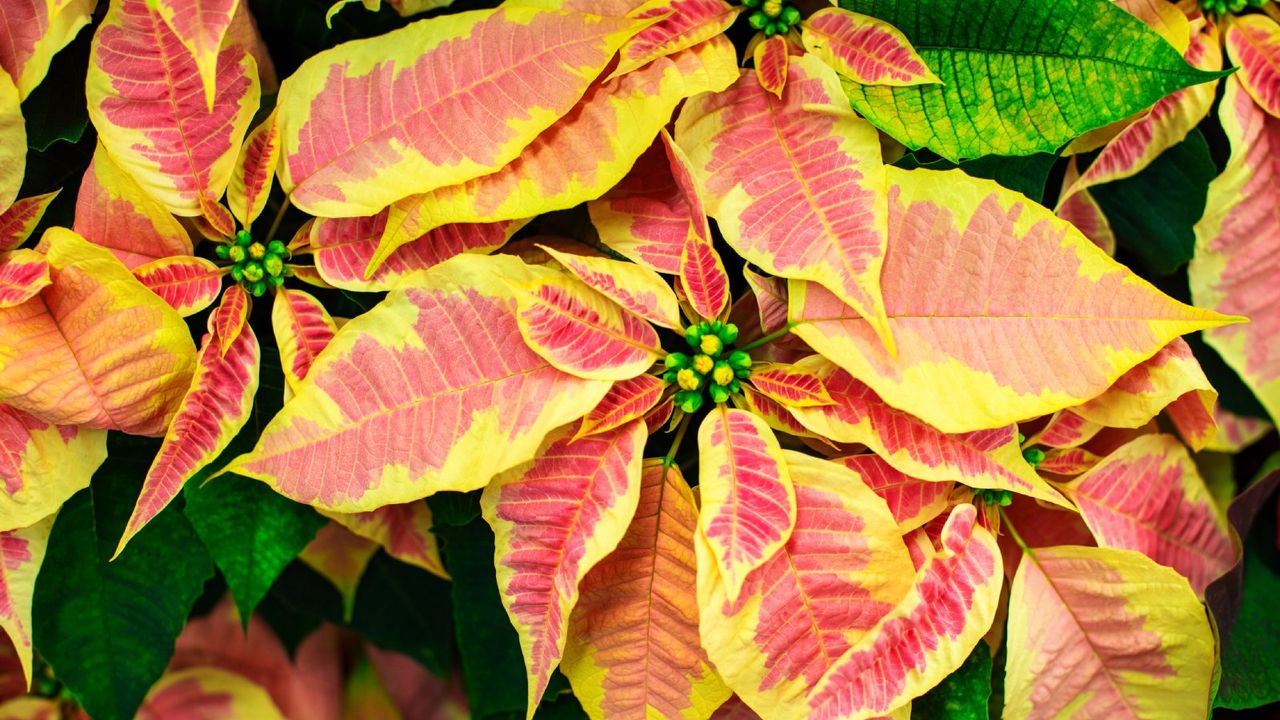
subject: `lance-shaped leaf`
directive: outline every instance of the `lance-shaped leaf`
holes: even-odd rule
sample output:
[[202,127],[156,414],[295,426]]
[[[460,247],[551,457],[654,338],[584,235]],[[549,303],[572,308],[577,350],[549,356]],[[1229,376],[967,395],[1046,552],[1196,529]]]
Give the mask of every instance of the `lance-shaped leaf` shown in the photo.
[[939,516],[948,506],[948,502],[954,483],[946,481],[927,481],[904,474],[874,453],[836,458],[835,461],[856,472],[864,483],[886,502],[902,534],[921,526]]
[[1050,417],[1048,423],[1028,441],[1029,445],[1040,444],[1055,448],[1063,449],[1079,447],[1097,435],[1105,427],[1088,421],[1069,410],[1062,410]]
[[801,25],[801,39],[806,49],[834,68],[841,75],[861,85],[907,86],[941,82],[898,29],[879,19],[840,8],[824,8],[807,18]]
[[924,63],[938,74],[941,84],[894,87],[844,83],[854,107],[876,125],[913,150],[924,146],[953,161],[992,154],[1019,155],[1055,151],[1060,145],[1088,131],[1134,114],[1179,88],[1211,80],[1217,75],[1192,68],[1155,32],[1108,0],[1086,0],[1069,4],[1039,3],[1028,7],[1015,0],[998,0],[976,9],[944,0],[844,0],[842,7],[879,18],[899,29],[916,46]]
[[0,400],[55,424],[122,430],[138,434],[162,435],[191,379],[196,351],[185,323],[172,308],[146,288],[106,251],[62,228],[51,228],[44,236],[52,284],[32,300],[15,307],[0,309],[0,329],[5,340],[0,346]]
[[1002,564],[995,538],[977,522],[977,510],[967,503],[953,509],[941,532],[939,548],[916,573],[910,592],[828,671],[809,700],[806,718],[865,717],[885,714],[927,691],[960,666],[993,622],[1003,581]]
[[0,35],[0,70],[6,71],[16,84],[21,98],[25,99],[46,76],[52,57],[72,40],[83,26],[88,24],[97,0],[11,0],[0,7],[0,27],[5,29]]
[[485,254],[500,247],[522,226],[523,222],[505,221],[490,223],[462,223],[442,225],[401,246],[378,265],[374,273],[366,277],[365,271],[373,259],[386,226],[388,211],[376,215],[356,218],[321,218],[313,226],[310,238],[316,269],[324,280],[334,287],[357,291],[389,291],[402,277],[419,270],[424,270],[462,253]]
[[217,93],[220,51],[240,0],[148,0],[148,5],[167,25],[194,60],[200,77],[207,107],[211,110]]
[[1262,419],[1239,415],[1219,407],[1214,408],[1214,419],[1219,431],[1205,446],[1205,450],[1216,452],[1235,453],[1251,445],[1272,431],[1275,427],[1269,422]]
[[790,61],[789,41],[783,35],[774,35],[757,44],[752,56],[756,77],[760,86],[781,100],[788,76]]
[[1195,394],[1208,408],[1212,408],[1217,395],[1185,341],[1178,337],[1147,360],[1133,368],[1116,380],[1108,390],[1092,400],[1074,407],[1069,411],[1092,423],[1109,427],[1135,428],[1143,426],[1164,409],[1186,394]]
[[120,168],[100,143],[81,182],[77,199],[73,229],[91,242],[108,249],[130,269],[155,259],[178,255],[193,255],[192,241],[186,231],[173,215],[144,191],[132,177]]
[[259,87],[255,61],[242,44],[224,44],[218,55],[213,101],[207,104],[200,71],[194,56],[185,49],[180,38],[156,12],[149,9],[147,0],[119,0],[112,2],[94,37],[86,84],[89,112],[102,144],[118,164],[152,197],[173,213],[184,216],[206,215],[213,219],[226,212],[216,206],[230,179],[240,142],[258,105]]
[[16,198],[24,177],[27,141],[24,119],[22,113],[18,90],[13,81],[7,74],[0,72],[0,208],[7,209]]
[[1207,330],[1203,336],[1242,377],[1273,419],[1280,418],[1280,284],[1270,281],[1280,269],[1280,224],[1276,220],[1277,199],[1275,189],[1280,182],[1280,119],[1264,112],[1244,90],[1234,75],[1224,81],[1224,93],[1219,109],[1219,119],[1231,145],[1231,154],[1222,173],[1210,183],[1205,214],[1196,225],[1196,253],[1188,268],[1192,296],[1196,305],[1250,318],[1248,325]]
[[55,426],[7,405],[0,405],[0,486],[0,532],[27,527],[55,513],[65,500],[88,484],[94,472],[106,457],[106,431],[66,426]]
[[324,307],[314,296],[302,291],[280,288],[276,293],[272,310],[272,324],[287,385],[286,399],[299,391],[303,381],[318,355],[330,342],[337,330],[336,324]]
[[241,674],[214,667],[198,667],[167,673],[152,688],[138,711],[137,720],[175,720],[188,717],[203,720],[236,720],[242,718],[253,718],[257,720],[286,720],[265,689]]
[[592,434],[606,432],[647,414],[659,401],[665,388],[663,381],[653,375],[644,374],[614,383],[599,404],[584,416],[575,437],[581,437]]
[[494,172],[516,158],[526,145],[575,106],[624,40],[651,22],[515,6],[443,16],[370,39],[350,42],[312,57],[281,85],[278,122],[283,146],[279,179],[294,204],[310,214],[327,217],[370,215],[404,197],[463,182]]
[[834,404],[835,402],[828,392],[821,377],[809,370],[791,365],[771,363],[752,368],[750,382],[757,391],[788,407],[814,407]]
[[697,236],[691,236],[686,239],[680,258],[679,280],[690,305],[699,316],[711,319],[718,318],[728,305],[730,288],[728,276],[720,257],[709,241]]
[[[148,471],[136,504],[115,552],[117,557],[132,537],[173,500],[191,477],[221,454],[248,419],[258,385],[261,351],[246,314],[237,307],[234,296],[247,294],[236,285],[227,291],[229,300],[215,309],[208,319],[208,332],[204,338],[191,384]],[[229,326],[234,327],[234,339],[224,346],[223,337]]]
[[[1180,90],[1160,100],[1145,115],[1126,127],[1107,144],[1080,177],[1064,184],[1064,200],[1089,187],[1133,176],[1145,168],[1164,151],[1182,142],[1208,113],[1214,100],[1217,83],[1205,83]],[[1205,70],[1219,70],[1222,66],[1222,53],[1217,27],[1201,17],[1197,21],[1184,57],[1188,63]]]
[[1161,564],[1172,568],[1187,578],[1197,595],[1202,595],[1208,584],[1228,570],[1236,561],[1237,553],[1225,521],[1185,447],[1171,435],[1154,434],[1141,436],[1112,453],[1077,480],[1066,487],[1066,492],[1076,503],[1086,523],[1101,545],[1139,551]]
[[442,578],[448,578],[439,553],[439,546],[431,530],[433,521],[431,510],[424,501],[385,506],[369,512],[347,514],[327,512],[323,514],[354,533],[378,544],[392,557],[403,562],[418,566]]
[[570,613],[578,597],[578,584],[590,569],[612,552],[626,532],[637,507],[641,482],[642,455],[647,432],[642,422],[634,421],[617,429],[575,440],[564,437],[554,442],[531,463],[496,476],[480,499],[484,517],[495,532],[495,564],[504,606],[518,632],[528,674],[528,715],[531,719],[563,651]]
[[855,645],[908,594],[914,572],[897,524],[883,501],[853,472],[831,462],[787,451],[783,452],[795,487],[796,509],[795,527],[787,543],[747,576],[738,599],[731,599],[724,576],[719,573],[707,540],[698,538],[698,593],[702,644],[732,690],[765,718],[807,718],[806,703],[821,680],[849,648]]
[[647,460],[643,467],[636,511],[616,549],[597,564],[580,582],[580,596],[570,617],[561,668],[591,719],[639,720],[653,716],[690,719],[707,718],[729,693],[710,665],[698,639],[699,607],[692,591],[697,576],[694,547],[698,511],[689,488],[676,466],[666,468],[657,460]]
[[44,254],[30,249],[17,249],[0,255],[0,308],[7,308],[22,304],[36,295],[51,283],[48,262]]
[[1031,550],[1025,553],[1012,583],[1008,622],[1004,717],[1013,720],[1029,718],[1100,717],[1145,718],[1167,716],[1171,711],[1188,716],[1207,715],[1214,658],[1214,639],[1204,609],[1183,577],[1136,552],[1104,548],[1064,546]]
[[[346,323],[316,360],[294,399],[267,425],[254,452],[234,462],[231,470],[266,481],[287,497],[332,510],[351,513],[414,500],[442,490],[466,491],[482,487],[497,473],[531,459],[549,431],[583,416],[603,398],[610,383],[579,379],[558,370],[525,346],[518,327],[516,298],[507,284],[496,277],[497,273],[512,277],[536,271],[512,257],[463,256],[454,258],[418,276],[415,286],[392,291],[376,308]],[[353,450],[362,456],[352,463]]]
[[830,443],[806,428],[792,415],[786,406],[756,391],[748,385],[742,388],[743,398],[743,408],[760,418],[772,429],[799,437],[818,439],[825,443]]
[[228,272],[206,259],[190,255],[184,256],[179,255],[156,259],[133,269],[134,276],[153,292],[158,295],[183,316],[189,316],[203,310],[216,300],[222,289],[222,278]]
[[0,532],[0,630],[4,631],[12,642],[21,663],[28,688],[32,680],[33,645],[31,635],[31,620],[34,586],[44,557],[55,515],[51,514],[46,518],[35,521],[31,525]]
[[705,190],[708,214],[715,217],[726,240],[749,261],[775,275],[817,281],[864,315],[880,332],[886,344],[891,345],[879,283],[886,246],[884,176],[876,130],[850,110],[842,98],[834,71],[812,56],[792,58],[787,86],[781,99],[771,96],[748,71],[726,92],[699,96],[686,104],[677,121],[677,141],[689,156],[692,169]]
[[796,498],[788,467],[776,437],[763,420],[750,413],[720,405],[703,420],[698,432],[700,509],[699,532],[706,542],[718,573],[723,578],[727,599],[736,601],[751,571],[766,563],[788,540],[796,521]]
[[276,116],[276,109],[267,118],[246,136],[230,178],[227,190],[227,201],[231,212],[243,227],[249,227],[263,211],[270,192],[280,154],[280,144]]
[[1043,459],[1037,466],[1038,470],[1045,473],[1068,476],[1081,474],[1094,466],[1101,460],[1099,456],[1084,448],[1059,448],[1048,451]]
[[1280,118],[1280,23],[1262,15],[1243,15],[1238,17],[1233,17],[1227,28],[1225,38],[1227,49],[1239,70],[1237,76],[1242,86],[1261,108],[1274,117]]
[[591,87],[573,110],[536,138],[510,163],[493,174],[404,199],[393,204],[375,263],[399,245],[438,225],[460,222],[482,222],[528,217],[573,206],[597,198],[623,178],[665,125],[678,104],[686,97],[725,88],[737,74],[732,44],[721,35],[699,45],[655,61],[637,71]]
[[612,300],[625,309],[650,322],[666,328],[676,329],[681,326],[678,301],[670,286],[656,272],[639,264],[622,262],[608,258],[569,254],[546,246],[540,246],[545,250],[567,270],[584,283]]
[[868,386],[823,358],[813,356],[796,363],[797,368],[814,373],[821,378],[834,404],[804,408],[788,408],[801,424],[821,437],[838,442],[863,443],[900,471],[924,480],[935,481],[958,480],[973,487],[1010,490],[1062,505],[1067,504],[1034,470],[1023,458],[1018,444],[1016,426],[952,434],[943,433],[924,421],[885,402]]
[[567,274],[549,271],[535,274],[534,280],[513,286],[519,306],[518,320],[521,334],[530,348],[562,371],[588,379],[616,381],[636,377],[664,355],[654,327],[640,317],[618,306],[608,298]]
[[949,433],[997,427],[1084,402],[1105,390],[1121,375],[1183,333],[1240,320],[1173,301],[1102,252],[1073,227],[1021,195],[959,171],[889,170],[889,249],[881,279],[889,325],[897,345],[897,356],[890,355],[877,341],[873,327],[818,284],[793,281],[790,296],[794,332],[817,350],[872,387],[885,401]]
[[660,18],[657,22],[641,30],[628,40],[619,51],[619,64],[610,77],[616,77],[642,67],[655,59],[672,54],[717,36],[733,24],[741,10],[721,0],[668,0],[658,3],[643,3],[632,0],[625,4],[637,7],[645,7],[634,15],[639,19]]
[[331,521],[317,532],[314,538],[299,554],[298,559],[327,579],[338,590],[342,600],[343,621],[349,622],[353,616],[357,591],[361,580],[370,562],[380,546],[371,540],[350,531],[337,521]]
[[60,190],[41,195],[18,199],[6,210],[0,213],[0,253],[15,249],[26,241],[34,231],[49,205],[59,194]]

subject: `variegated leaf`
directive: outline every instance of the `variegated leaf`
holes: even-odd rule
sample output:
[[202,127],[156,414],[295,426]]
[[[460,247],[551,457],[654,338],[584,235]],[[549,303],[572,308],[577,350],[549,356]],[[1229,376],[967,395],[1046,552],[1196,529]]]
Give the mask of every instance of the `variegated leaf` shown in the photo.
[[652,375],[643,374],[633,378],[615,382],[598,405],[585,415],[575,436],[577,438],[614,429],[632,420],[645,416],[660,400],[664,390],[664,382]]
[[83,27],[89,23],[97,0],[7,0],[0,9],[0,70],[6,71],[16,84],[21,98],[25,99],[46,76],[52,57],[72,40]]
[[336,324],[322,304],[313,296],[303,291],[280,288],[276,293],[272,310],[272,325],[286,382],[286,401],[299,391],[303,380],[319,354],[330,342],[337,330]]
[[449,579],[440,554],[439,545],[432,531],[433,517],[430,508],[424,501],[413,502],[386,506],[367,512],[348,514],[325,511],[321,513],[350,531],[381,546],[390,557],[421,568],[443,579]]
[[567,270],[584,283],[612,300],[623,308],[654,324],[671,329],[678,329],[681,325],[678,301],[670,286],[654,271],[639,264],[622,262],[608,258],[565,253],[546,246],[541,246]]
[[31,636],[32,606],[35,584],[45,553],[54,519],[52,514],[45,518],[35,521],[29,526],[0,532],[0,627],[9,637],[17,653],[28,687],[32,681],[33,645]]
[[342,600],[344,620],[349,620],[353,616],[357,589],[370,561],[380,548],[377,543],[351,531],[339,522],[331,521],[321,529],[299,555],[298,559],[327,579],[338,590]]
[[203,310],[216,300],[222,289],[222,278],[228,272],[206,259],[189,255],[160,258],[133,268],[133,274],[145,286],[163,299],[183,316],[189,316]]
[[770,363],[752,368],[750,379],[752,386],[759,392],[787,407],[811,407],[833,405],[835,401],[828,392],[821,377],[815,373],[792,365]]
[[1087,421],[1102,426],[1132,428],[1141,427],[1162,411],[1184,395],[1193,394],[1211,410],[1217,396],[1188,345],[1182,338],[1176,338],[1149,359],[1131,369],[1119,378],[1102,394],[1069,410]]
[[44,254],[28,249],[19,249],[0,254],[0,309],[20,305],[35,296],[51,283],[48,262]]
[[761,87],[781,100],[786,85],[790,62],[789,42],[784,35],[774,35],[757,44],[753,53],[753,63],[757,80]]
[[138,711],[136,720],[238,720],[251,718],[255,720],[287,720],[266,690],[244,674],[213,667],[199,667],[167,672],[150,690]]
[[271,190],[280,154],[280,141],[276,118],[276,109],[246,136],[227,186],[227,199],[230,210],[242,227],[249,228],[263,210]]
[[1280,23],[1266,16],[1254,14],[1232,17],[1225,34],[1226,47],[1239,70],[1236,75],[1242,86],[1261,108],[1274,117],[1280,118]]
[[614,430],[577,439],[562,438],[552,443],[531,463],[497,475],[481,495],[481,510],[495,534],[495,563],[498,586],[509,617],[518,632],[528,674],[528,718],[532,718],[563,651],[570,613],[577,601],[579,583],[592,568],[613,551],[627,531],[636,510],[640,492],[642,456],[647,430],[641,421],[633,421]]
[[59,194],[60,190],[40,195],[19,199],[0,214],[0,253],[19,248],[29,238],[42,218],[49,205]]
[[224,37],[228,31],[240,0],[147,0],[148,6],[165,21],[182,45],[194,59],[202,84],[207,108],[211,110],[217,95],[218,83],[218,67]]
[[864,483],[886,502],[902,534],[906,533],[938,517],[949,505],[948,501],[955,483],[949,481],[928,481],[913,477],[901,472],[877,455],[868,454],[839,457],[835,461],[856,472]]
[[134,179],[118,166],[100,143],[81,182],[77,199],[73,229],[91,242],[106,248],[130,269],[157,259],[177,255],[190,256],[194,253],[192,243],[187,232],[173,215],[143,190]]
[[[266,481],[287,497],[332,510],[352,513],[415,500],[442,490],[466,491],[485,486],[494,475],[533,458],[544,437],[553,429],[581,417],[603,398],[610,383],[580,379],[559,371],[526,347],[518,328],[516,295],[497,273],[512,277],[536,271],[515,258],[458,256],[419,275],[413,286],[394,290],[377,307],[345,324],[316,360],[294,399],[267,425],[254,452],[235,461],[231,470]],[[361,460],[352,463],[351,448],[360,448]]]
[[7,210],[17,197],[24,178],[26,158],[27,137],[18,89],[8,74],[0,71],[0,212]]
[[920,57],[905,36],[890,24],[876,18],[840,8],[823,8],[807,18],[801,25],[801,38],[806,49],[834,68],[838,73],[851,80],[864,85],[906,86],[941,82]]
[[0,532],[28,527],[42,519],[53,515],[69,497],[88,485],[93,474],[106,457],[106,431],[68,426],[55,426],[7,405],[0,405],[0,483],[3,487],[0,497]]

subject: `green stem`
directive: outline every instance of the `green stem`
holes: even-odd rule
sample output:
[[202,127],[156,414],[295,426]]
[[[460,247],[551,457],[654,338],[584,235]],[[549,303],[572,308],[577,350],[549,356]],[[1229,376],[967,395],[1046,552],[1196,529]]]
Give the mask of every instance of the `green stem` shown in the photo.
[[797,323],[789,322],[780,329],[766,335],[741,347],[734,348],[734,349],[746,352],[766,344],[787,335]]
[[692,415],[686,415],[680,422],[677,429],[675,438],[673,440],[672,445],[667,454],[663,459],[663,466],[669,468],[674,464],[674,460],[688,429],[691,424]]
[[288,196],[286,196],[275,216],[266,237],[266,243],[274,238],[279,228],[287,211],[291,206]]

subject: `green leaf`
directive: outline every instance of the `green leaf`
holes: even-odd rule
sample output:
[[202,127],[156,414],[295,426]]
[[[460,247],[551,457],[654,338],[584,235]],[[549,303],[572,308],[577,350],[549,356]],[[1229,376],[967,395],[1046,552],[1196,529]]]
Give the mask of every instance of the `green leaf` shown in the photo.
[[844,80],[845,89],[854,107],[874,124],[912,149],[926,147],[953,161],[987,155],[1022,155],[1052,151],[1077,136],[1143,110],[1177,89],[1214,79],[1222,74],[1195,70],[1158,34],[1108,0],[987,0],[983,2],[957,2],[953,0],[840,0],[841,7],[882,19],[900,29],[943,83],[908,87],[864,86]]
[[1194,226],[1205,210],[1208,183],[1218,174],[1200,130],[1193,130],[1184,141],[1162,153],[1146,168],[1134,176],[1089,189],[1105,214],[1116,236],[1119,248],[1135,256],[1145,269],[1159,275],[1171,274],[1187,263],[1194,256],[1195,244]]
[[263,482],[233,474],[224,474],[206,483],[190,482],[185,486],[186,514],[225,578],[245,623],[282,571],[310,541],[327,521],[311,508],[279,495]]
[[1245,545],[1243,595],[1232,631],[1221,649],[1221,679],[1214,706],[1232,709],[1253,708],[1280,701],[1280,645],[1276,641],[1280,636],[1280,554],[1276,546],[1276,513],[1273,505],[1260,512]]
[[1021,193],[1037,203],[1042,203],[1047,179],[1058,157],[1048,153],[1039,153],[1028,156],[987,156],[958,163],[945,159],[922,160],[915,154],[908,154],[893,164],[897,167],[908,169],[923,168],[937,170],[960,169],[971,177],[993,180],[1008,189]]
[[985,640],[979,642],[962,666],[946,678],[937,686],[912,703],[912,716],[926,718],[947,718],[951,720],[986,720],[988,716],[988,706],[991,693],[992,663],[991,651]]
[[90,486],[72,497],[63,507],[53,527],[46,558],[36,584],[33,614],[33,634],[36,648],[90,716],[98,720],[125,720],[132,718],[153,683],[162,675],[191,608],[214,571],[207,553],[179,508],[171,504],[146,526],[113,563],[109,561],[133,507],[143,479],[158,443],[119,436],[112,432],[108,460],[95,475]]
[[447,676],[451,668],[454,650],[449,583],[419,568],[394,559],[383,551],[374,556],[361,579],[357,594],[351,627],[367,639],[385,649],[398,651],[414,658],[437,675]]

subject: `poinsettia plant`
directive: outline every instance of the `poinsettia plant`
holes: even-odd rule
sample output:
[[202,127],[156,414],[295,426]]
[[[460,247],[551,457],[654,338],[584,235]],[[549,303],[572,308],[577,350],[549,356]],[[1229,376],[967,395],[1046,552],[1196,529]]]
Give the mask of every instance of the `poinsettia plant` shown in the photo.
[[507,0],[482,8],[446,0],[320,4],[249,0],[14,0],[0,21],[0,477],[0,624],[14,647],[0,718],[339,717],[1187,718],[1280,702],[1280,660],[1268,642],[1280,569],[1274,510],[1280,366],[1273,267],[1280,255],[1280,12],[1270,2],[817,0]]

